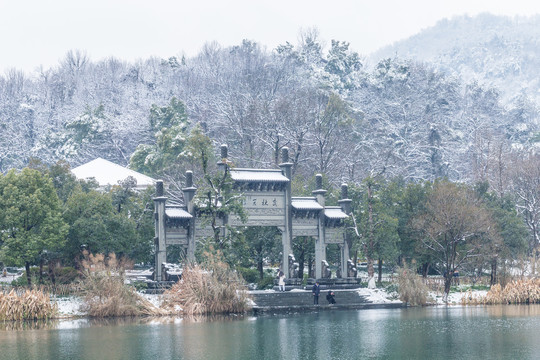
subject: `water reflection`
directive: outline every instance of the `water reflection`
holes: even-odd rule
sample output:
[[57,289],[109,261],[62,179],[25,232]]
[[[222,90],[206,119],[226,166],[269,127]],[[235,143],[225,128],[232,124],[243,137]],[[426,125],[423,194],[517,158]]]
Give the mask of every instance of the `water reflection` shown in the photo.
[[256,319],[256,317],[250,317],[243,315],[201,315],[199,316],[189,316],[181,317],[173,316],[151,317],[125,317],[103,318],[83,318],[57,319],[26,321],[10,321],[0,322],[0,331],[50,329],[48,330],[59,329],[72,329],[88,327],[103,327],[114,326],[137,325],[157,325],[187,323],[200,323],[220,321],[222,322],[235,321],[240,321],[247,318]]
[[283,359],[347,359],[370,358],[399,359],[484,358],[533,359],[540,351],[540,345],[537,340],[537,332],[540,327],[540,306],[497,306],[441,307],[348,311],[325,311],[318,313],[254,317],[246,316],[195,317],[191,318],[166,317],[160,318],[82,319],[28,323],[3,323],[0,332],[0,359],[40,359],[44,358],[65,359],[79,358],[84,359],[108,358],[121,359]]
[[57,328],[59,321],[57,320],[38,320],[36,321],[10,321],[0,322],[0,331],[14,331],[43,329]]
[[540,305],[510,305],[506,306],[486,306],[487,311],[490,316],[501,317],[529,317],[533,316],[537,317],[540,316]]

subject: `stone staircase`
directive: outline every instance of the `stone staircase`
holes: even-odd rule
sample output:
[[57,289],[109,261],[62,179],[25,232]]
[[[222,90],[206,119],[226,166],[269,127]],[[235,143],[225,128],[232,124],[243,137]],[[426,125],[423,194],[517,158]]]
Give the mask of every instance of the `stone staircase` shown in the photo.
[[310,290],[294,290],[285,292],[267,291],[254,291],[250,292],[252,298],[255,304],[253,307],[253,313],[278,312],[291,312],[338,309],[355,309],[381,307],[400,307],[404,305],[400,304],[374,304],[370,301],[364,295],[360,295],[356,290],[334,290],[336,303],[333,305],[329,305],[326,299],[327,291],[321,291],[319,298],[319,306],[313,304],[313,296]]

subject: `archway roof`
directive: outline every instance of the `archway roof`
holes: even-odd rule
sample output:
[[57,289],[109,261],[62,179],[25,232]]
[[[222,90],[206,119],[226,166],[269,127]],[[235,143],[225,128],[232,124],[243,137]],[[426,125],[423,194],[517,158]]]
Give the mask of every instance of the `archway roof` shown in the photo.
[[315,198],[311,197],[293,197],[291,203],[292,207],[297,210],[322,210],[323,208],[316,200]]
[[337,206],[327,206],[329,207],[325,207],[324,213],[327,218],[332,219],[343,219],[348,218],[348,215],[344,212],[342,211],[341,207]]
[[188,212],[181,208],[175,207],[170,207],[165,209],[166,216],[173,219],[190,219],[194,217]]
[[254,169],[249,169],[235,168],[230,170],[231,178],[237,182],[265,182],[282,183],[286,183],[290,180],[283,174],[281,170],[265,169],[266,170]]

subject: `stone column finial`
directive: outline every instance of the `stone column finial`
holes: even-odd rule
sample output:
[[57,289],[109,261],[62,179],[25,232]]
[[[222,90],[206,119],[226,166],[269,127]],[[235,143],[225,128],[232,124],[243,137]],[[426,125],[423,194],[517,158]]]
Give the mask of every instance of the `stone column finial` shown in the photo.
[[348,185],[344,183],[344,184],[341,185],[341,199],[348,199]]
[[186,187],[188,188],[193,187],[193,172],[191,171],[186,171],[185,175],[186,179]]
[[156,185],[156,195],[157,197],[161,197],[164,196],[164,185],[163,180],[157,180]]
[[288,147],[283,147],[281,150],[282,163],[288,163],[289,161],[289,151]]
[[226,144],[222,144],[220,148],[221,150],[221,159],[227,159],[228,157],[228,146]]
[[322,174],[316,174],[316,190],[322,189],[323,188],[322,181]]

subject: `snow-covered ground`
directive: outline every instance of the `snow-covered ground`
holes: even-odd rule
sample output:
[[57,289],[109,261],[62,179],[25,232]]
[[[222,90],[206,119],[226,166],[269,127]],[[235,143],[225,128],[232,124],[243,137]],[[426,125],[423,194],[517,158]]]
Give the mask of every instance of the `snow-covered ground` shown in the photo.
[[58,305],[58,312],[61,317],[80,316],[86,315],[80,311],[80,308],[83,302],[82,302],[81,298],[74,296],[69,296],[65,297],[54,297],[50,299]]
[[[450,292],[448,296],[448,305],[462,305],[462,298],[468,298],[469,301],[475,299],[479,299],[487,295],[487,291],[483,290],[476,290],[471,292],[467,291]],[[429,302],[433,304],[442,305],[446,304],[443,299],[443,294],[439,292],[430,292],[429,295],[430,299]]]
[[[65,296],[63,297],[52,297],[51,301],[55,302],[58,306],[58,312],[61,317],[77,317],[86,315],[80,309],[83,302],[81,298],[76,296]],[[161,304],[162,299],[161,295],[156,295],[144,294],[140,293],[140,295],[153,304],[158,308]]]
[[384,289],[374,289],[362,288],[357,291],[360,295],[366,296],[367,300],[377,304],[392,303],[402,303],[399,299],[399,295],[395,292],[389,293]]

